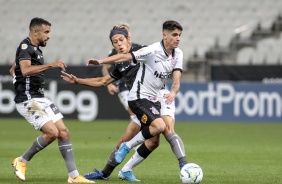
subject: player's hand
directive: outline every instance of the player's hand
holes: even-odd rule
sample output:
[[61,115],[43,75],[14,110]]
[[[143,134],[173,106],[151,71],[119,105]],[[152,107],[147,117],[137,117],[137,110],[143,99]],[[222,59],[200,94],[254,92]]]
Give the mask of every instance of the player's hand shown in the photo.
[[176,95],[174,92],[171,92],[164,95],[165,100],[166,99],[165,103],[167,104],[171,104],[173,102]]
[[61,71],[61,76],[63,79],[64,80],[68,82],[73,84],[76,83],[77,83],[77,77],[71,74],[69,74],[63,71]]
[[110,85],[107,85],[108,92],[112,95],[113,95],[118,92],[118,88],[114,85],[112,84],[108,84]]
[[61,68],[62,71],[66,71],[66,67],[67,67],[65,63],[61,60],[58,60],[56,61],[51,64],[53,68]]
[[100,65],[100,60],[93,58],[91,58],[87,60],[86,65],[87,66],[91,64],[96,65]]

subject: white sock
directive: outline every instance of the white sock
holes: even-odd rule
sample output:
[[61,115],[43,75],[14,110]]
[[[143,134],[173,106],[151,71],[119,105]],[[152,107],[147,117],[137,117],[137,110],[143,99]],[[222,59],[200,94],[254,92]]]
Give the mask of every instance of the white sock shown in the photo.
[[139,155],[137,151],[134,153],[134,154],[123,167],[121,170],[124,172],[130,171],[136,166],[144,160],[144,158]]
[[126,142],[126,145],[131,149],[136,146],[143,143],[145,140],[145,138],[143,136],[141,130],[137,135],[130,140],[131,141]]

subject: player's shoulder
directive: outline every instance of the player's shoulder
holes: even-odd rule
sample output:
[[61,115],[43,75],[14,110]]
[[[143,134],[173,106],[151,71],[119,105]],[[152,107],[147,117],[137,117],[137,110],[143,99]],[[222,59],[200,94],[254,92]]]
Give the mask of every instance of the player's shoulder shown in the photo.
[[183,51],[179,48],[175,48],[175,53],[179,55],[183,55]]
[[136,51],[144,47],[147,47],[147,45],[145,45],[137,43],[132,43],[131,49],[132,51]]
[[22,50],[31,50],[32,48],[32,50],[37,47],[34,47],[29,39],[30,38],[25,38],[24,41],[23,39],[19,45],[19,49]]
[[117,54],[117,52],[113,47],[109,52],[108,56],[112,56]]

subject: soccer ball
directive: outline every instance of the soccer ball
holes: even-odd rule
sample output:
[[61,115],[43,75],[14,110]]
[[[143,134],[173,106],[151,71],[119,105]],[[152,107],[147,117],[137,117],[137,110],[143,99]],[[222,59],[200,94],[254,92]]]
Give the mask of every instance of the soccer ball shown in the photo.
[[194,163],[189,163],[185,165],[184,165],[180,172],[180,178],[183,184],[198,184],[202,181],[203,177],[203,172],[200,166]]

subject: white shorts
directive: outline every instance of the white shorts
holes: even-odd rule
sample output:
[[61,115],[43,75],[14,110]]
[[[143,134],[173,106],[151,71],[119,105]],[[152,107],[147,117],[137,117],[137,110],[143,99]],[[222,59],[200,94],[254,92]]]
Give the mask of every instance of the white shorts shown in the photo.
[[166,94],[170,93],[171,92],[166,89],[161,89],[158,94],[158,100],[161,104],[161,116],[167,115],[174,119],[175,121],[175,105],[174,100],[171,104],[167,104],[166,105],[165,100],[163,96]]
[[119,93],[118,94],[119,99],[122,104],[127,111],[129,107],[128,106],[128,97],[129,91],[127,90],[125,91],[123,91]]
[[40,130],[44,124],[51,120],[54,123],[63,118],[63,116],[59,111],[58,109],[49,99],[45,98],[33,98],[33,99],[25,101],[21,103],[16,104],[17,111],[37,130]]

